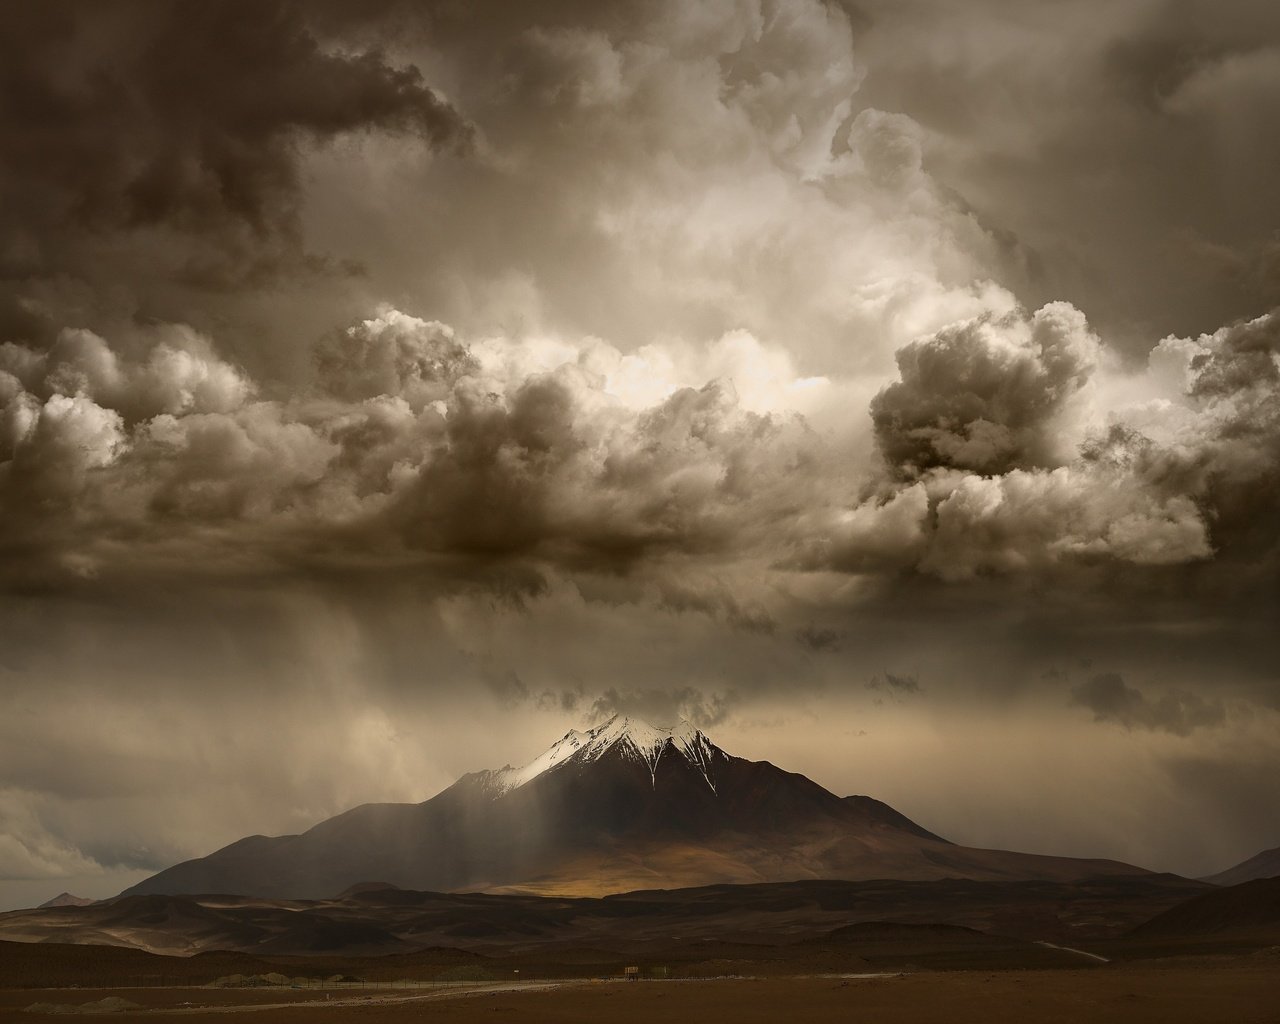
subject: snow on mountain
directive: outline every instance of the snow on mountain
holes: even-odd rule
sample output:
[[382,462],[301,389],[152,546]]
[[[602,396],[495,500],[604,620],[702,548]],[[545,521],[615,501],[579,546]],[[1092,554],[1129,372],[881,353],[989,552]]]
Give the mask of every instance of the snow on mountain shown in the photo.
[[624,756],[644,763],[655,785],[657,765],[663,756],[681,756],[697,769],[714,793],[716,789],[711,767],[716,755],[726,757],[700,730],[684,719],[670,727],[656,727],[628,716],[616,715],[603,724],[587,731],[572,730],[536,758],[520,768],[510,766],[488,773],[485,785],[497,796],[518,789],[541,775],[570,763],[585,764],[596,761],[615,748]]
[[488,785],[498,793],[506,793],[518,788],[560,764],[578,752],[590,739],[590,734],[572,730],[540,755],[522,767],[516,768],[508,765],[489,774]]

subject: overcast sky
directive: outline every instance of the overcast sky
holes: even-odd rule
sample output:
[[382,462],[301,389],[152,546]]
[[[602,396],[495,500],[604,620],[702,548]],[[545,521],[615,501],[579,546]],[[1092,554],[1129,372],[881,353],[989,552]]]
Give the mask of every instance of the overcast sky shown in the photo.
[[1112,857],[1192,875],[1216,871],[1280,842],[1280,192],[1280,9],[1273,2],[848,0],[168,3],[0,5],[0,753],[0,908],[33,904],[64,889],[97,897],[247,834],[295,832],[361,801],[426,799],[467,771],[527,760],[563,733],[619,711],[697,722],[726,750],[801,771],[838,794],[873,794],[953,841],[1039,852]]

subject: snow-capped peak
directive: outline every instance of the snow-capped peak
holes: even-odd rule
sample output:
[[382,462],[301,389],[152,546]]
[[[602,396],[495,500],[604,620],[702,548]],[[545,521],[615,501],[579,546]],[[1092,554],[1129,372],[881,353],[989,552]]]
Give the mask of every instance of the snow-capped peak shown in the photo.
[[492,773],[489,782],[492,787],[503,793],[519,788],[538,776],[562,763],[578,752],[589,740],[591,734],[572,730],[540,755],[522,767],[516,768],[509,765]]
[[586,731],[572,730],[536,758],[520,768],[508,767],[489,773],[488,784],[499,795],[521,787],[538,777],[569,762],[584,764],[598,760],[608,751],[617,747],[623,755],[641,761],[648,768],[651,779],[656,784],[657,765],[665,752],[672,749],[697,768],[713,791],[715,787],[711,771],[712,760],[719,751],[701,731],[683,719],[672,727],[656,727],[638,719],[616,714],[603,724]]

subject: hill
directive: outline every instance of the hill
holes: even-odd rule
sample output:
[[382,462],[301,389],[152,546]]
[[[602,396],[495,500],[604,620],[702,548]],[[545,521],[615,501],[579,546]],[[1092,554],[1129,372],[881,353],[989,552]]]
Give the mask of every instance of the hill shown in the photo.
[[1280,847],[1266,850],[1234,866],[1216,874],[1201,879],[1215,885],[1232,886],[1249,881],[1280,876]]

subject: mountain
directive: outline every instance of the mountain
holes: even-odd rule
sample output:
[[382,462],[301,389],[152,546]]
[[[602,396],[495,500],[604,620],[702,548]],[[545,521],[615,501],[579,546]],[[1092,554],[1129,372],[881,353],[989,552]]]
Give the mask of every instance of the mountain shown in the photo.
[[686,724],[667,730],[621,716],[587,732],[571,731],[528,765],[473,773],[421,804],[365,804],[322,822],[301,835],[244,838],[208,856],[173,866],[127,890],[124,895],[216,893],[285,898],[327,898],[363,882],[377,881],[408,890],[503,891],[588,895],[637,889],[821,878],[922,880],[948,878],[1065,881],[1102,875],[1143,874],[1141,869],[1111,861],[1050,857],[961,847],[929,832],[882,802],[866,796],[838,797],[801,775],[725,753],[702,732]]
[[1280,876],[1280,847],[1274,849],[1266,850],[1243,862],[1214,875],[1203,877],[1202,881],[1224,886],[1232,886],[1249,881]]
[[1273,944],[1280,940],[1280,877],[1257,879],[1200,894],[1163,912],[1130,933],[1134,938],[1151,939],[1219,937],[1234,935],[1262,937]]
[[38,909],[45,909],[71,906],[74,907],[82,907],[94,904],[95,900],[76,896],[66,891],[39,905]]

